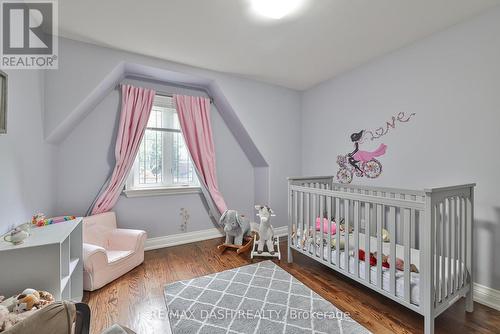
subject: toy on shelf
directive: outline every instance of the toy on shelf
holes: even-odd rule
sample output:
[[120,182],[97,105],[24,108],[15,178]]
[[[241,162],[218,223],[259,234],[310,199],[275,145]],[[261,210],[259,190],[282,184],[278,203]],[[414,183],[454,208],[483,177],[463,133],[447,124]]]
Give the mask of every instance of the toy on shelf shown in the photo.
[[14,245],[18,245],[23,243],[25,239],[29,237],[30,236],[29,232],[28,232],[24,230],[19,227],[17,227],[5,235],[4,235],[3,239],[8,242],[12,243]]
[[217,248],[223,252],[228,248],[236,250],[238,254],[244,253],[250,249],[254,238],[253,234],[251,232],[249,220],[244,216],[239,214],[236,210],[226,210],[222,215],[219,222],[223,225],[226,236],[225,242],[217,247]]
[[[260,224],[258,230],[258,239],[254,238],[253,248],[251,254],[252,260],[255,256],[270,257],[277,257],[280,261],[281,257],[281,254],[279,246],[279,237],[275,236],[273,228],[270,222],[271,216],[275,216],[273,210],[268,206],[256,205],[255,208],[258,212],[257,216],[261,217],[260,218]],[[264,247],[266,247],[268,251],[264,252]]]
[[59,223],[76,219],[76,217],[74,216],[62,216],[50,218],[46,218],[46,216],[42,213],[38,213],[33,216],[31,221],[34,226],[35,224],[38,228],[39,227],[47,225],[55,224]]

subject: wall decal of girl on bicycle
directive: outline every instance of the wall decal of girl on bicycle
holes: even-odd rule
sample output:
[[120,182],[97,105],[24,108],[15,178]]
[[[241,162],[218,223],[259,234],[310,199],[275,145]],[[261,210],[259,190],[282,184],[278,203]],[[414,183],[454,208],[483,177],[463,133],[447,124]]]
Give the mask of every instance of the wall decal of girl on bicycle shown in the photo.
[[[397,116],[393,116],[391,121],[386,122],[385,127],[381,127],[374,131],[364,130],[350,134],[350,139],[354,146],[354,150],[346,155],[337,155],[337,164],[339,165],[339,169],[337,173],[338,182],[347,184],[352,182],[354,176],[360,177],[364,176],[371,179],[376,178],[382,174],[382,164],[376,158],[383,156],[387,150],[387,145],[382,143],[373,151],[368,151],[360,150],[360,146],[368,136],[372,140],[377,139],[387,134],[390,128],[394,129],[396,125],[396,121],[405,123],[409,121],[411,117],[415,115],[415,112],[406,117],[404,113],[400,112]],[[375,131],[376,136],[372,135]]]

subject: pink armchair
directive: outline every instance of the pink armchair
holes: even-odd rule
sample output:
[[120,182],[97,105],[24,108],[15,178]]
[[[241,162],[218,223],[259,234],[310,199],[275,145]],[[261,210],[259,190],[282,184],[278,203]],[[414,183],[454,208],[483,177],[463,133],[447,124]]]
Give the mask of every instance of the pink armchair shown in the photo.
[[142,263],[144,259],[144,245],[146,238],[146,232],[141,230],[122,229],[118,229],[116,223],[116,216],[114,212],[109,212],[83,218],[83,251],[84,273],[84,290],[89,291],[93,291],[100,288],[131,270]]

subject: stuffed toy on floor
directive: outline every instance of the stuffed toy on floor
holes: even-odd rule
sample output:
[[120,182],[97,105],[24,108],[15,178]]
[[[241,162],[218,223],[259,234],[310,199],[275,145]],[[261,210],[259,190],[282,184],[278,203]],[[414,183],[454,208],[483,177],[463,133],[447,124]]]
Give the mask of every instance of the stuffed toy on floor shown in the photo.
[[220,219],[219,223],[224,226],[224,230],[226,237],[225,244],[242,245],[245,237],[250,235],[251,232],[249,219],[244,216],[239,214],[236,210],[226,210],[222,215]]
[[267,247],[268,251],[273,256],[275,252],[274,245],[274,231],[272,226],[270,223],[270,219],[274,212],[269,206],[265,205],[266,206],[260,205],[256,205],[254,209],[258,210],[258,214],[257,214],[260,218],[260,222],[258,231],[259,237],[257,251],[260,255],[263,251],[265,246]]
[[4,331],[15,325],[17,323],[22,321],[37,311],[45,306],[53,303],[54,301],[53,295],[45,291],[40,291],[29,288],[24,290],[21,294],[5,300],[3,296],[0,296],[0,332]]

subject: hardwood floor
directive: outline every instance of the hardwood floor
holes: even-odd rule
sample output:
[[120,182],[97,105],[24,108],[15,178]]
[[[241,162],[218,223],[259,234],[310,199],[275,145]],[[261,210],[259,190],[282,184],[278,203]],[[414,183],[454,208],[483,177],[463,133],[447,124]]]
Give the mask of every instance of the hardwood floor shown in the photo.
[[[84,301],[88,303],[91,309],[91,333],[96,334],[115,323],[125,325],[139,333],[168,333],[168,324],[163,291],[165,284],[179,280],[187,279],[229,269],[251,263],[248,254],[241,256],[228,250],[222,255],[215,247],[222,242],[220,238],[146,252],[144,263],[127,274],[97,291],[84,294]],[[316,262],[294,251],[294,263],[286,264],[286,243],[281,243],[283,259],[275,262],[305,284],[345,312],[349,312],[352,318],[374,333],[423,333],[423,317]],[[500,333],[500,312],[475,302],[475,313],[467,314],[464,309],[464,300],[462,299],[436,319],[436,333]]]

